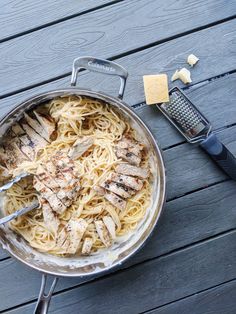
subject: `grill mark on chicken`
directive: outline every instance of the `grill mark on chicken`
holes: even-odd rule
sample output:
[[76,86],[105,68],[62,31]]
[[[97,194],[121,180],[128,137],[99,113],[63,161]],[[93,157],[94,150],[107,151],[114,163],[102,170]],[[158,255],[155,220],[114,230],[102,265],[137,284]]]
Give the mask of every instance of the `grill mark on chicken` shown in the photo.
[[60,173],[64,176],[64,180],[66,180],[69,182],[73,182],[73,180],[76,180],[76,177],[74,173],[73,174],[74,163],[72,159],[67,156],[66,156],[65,152],[63,155],[63,152],[60,151],[51,157],[52,164],[53,162],[56,166],[56,170],[61,172]]
[[34,148],[35,146],[38,150],[39,149],[47,145],[48,143],[45,139],[35,132],[27,123],[21,122],[20,124],[25,131],[28,136],[30,139],[30,141],[34,143]]
[[78,250],[83,236],[88,226],[88,224],[85,220],[81,218],[77,219],[75,218],[71,218],[67,225],[62,229],[57,238],[56,241],[57,246],[61,248],[64,253],[73,254],[75,254]]
[[107,247],[111,246],[112,242],[112,238],[111,238],[108,230],[102,220],[98,220],[94,222],[96,229],[97,232],[99,237],[105,246]]
[[94,138],[85,136],[86,137],[80,138],[74,143],[72,148],[70,150],[68,154],[68,156],[75,160],[82,156],[94,143]]
[[31,117],[26,113],[24,113],[24,119],[33,130],[42,137],[48,142],[49,142],[49,138],[48,134],[47,134],[42,126],[38,121],[38,120]]
[[148,178],[149,174],[149,170],[145,168],[138,167],[128,164],[123,163],[125,164],[120,164],[116,166],[115,171],[118,173],[122,174],[136,177],[140,177],[140,178],[144,179]]
[[141,158],[132,153],[129,149],[118,148],[116,151],[116,156],[119,158],[121,158],[126,161],[130,163],[131,164],[138,166],[139,166],[141,162]]
[[72,159],[67,156],[61,152],[57,152],[51,159],[51,161],[48,168],[49,168],[52,173],[54,173],[55,179],[63,188],[67,190],[67,193],[71,192],[73,194],[69,194],[69,198],[73,198],[73,196],[80,188],[79,181],[75,173],[75,165]]
[[111,192],[108,192],[103,188],[99,186],[95,186],[94,189],[97,193],[104,196],[104,198],[108,200],[111,204],[121,210],[124,210],[126,207],[126,201],[117,195]]
[[12,138],[10,140],[6,139],[6,142],[10,142],[9,141],[13,144],[13,142],[15,146],[18,151],[20,151],[21,155],[22,161],[27,160],[33,160],[34,156],[34,151],[31,147],[26,145],[21,141],[19,137],[15,136],[12,136]]
[[[42,195],[42,197],[46,198],[44,194],[46,193],[47,196],[50,197],[49,192],[50,191],[56,196],[48,200],[53,210],[62,214],[68,206],[69,207],[77,197],[77,193],[80,187],[78,178],[75,177],[74,170],[75,166],[73,161],[64,154],[61,150],[51,157],[51,159],[43,166],[39,166],[36,173],[35,187]],[[58,210],[55,205],[56,202],[55,197],[56,197],[59,208]],[[63,208],[61,205],[62,202]]]
[[45,114],[35,111],[33,111],[34,114],[37,120],[40,124],[44,130],[45,137],[49,142],[50,140],[50,139],[55,130],[55,122],[53,118],[48,115],[43,115]]
[[68,197],[65,191],[62,190],[58,184],[54,179],[52,176],[50,176],[48,172],[41,166],[39,166],[37,170],[36,175],[38,179],[39,180],[44,183],[46,187],[50,189],[53,193],[57,195],[57,196],[66,207],[70,206],[71,205],[71,201]]
[[41,197],[47,200],[53,210],[54,211],[60,214],[62,214],[66,209],[67,208],[61,201],[57,196],[57,195],[53,193],[51,189],[49,188],[41,181],[35,176],[34,175],[33,184],[35,189],[40,193]]
[[143,148],[144,150],[144,145],[143,145],[137,141],[126,136],[123,136],[121,140],[117,143],[116,150],[116,155],[118,158],[122,158],[123,160],[128,162],[136,166],[139,166],[141,162],[141,159],[142,155],[141,155]]
[[143,182],[141,180],[130,176],[118,174],[114,172],[115,173],[112,173],[109,179],[112,181],[122,184],[128,187],[137,191],[141,190],[143,186]]
[[42,199],[41,201],[43,216],[46,227],[51,231],[52,231],[55,233],[57,233],[58,228],[60,224],[60,222],[54,211],[53,211],[51,207],[47,201],[46,199]]
[[78,191],[80,190],[80,186],[79,181],[78,179],[73,179],[69,181],[66,181],[64,176],[62,172],[58,169],[57,168],[52,162],[48,162],[45,166],[47,170],[61,189],[61,190],[57,193],[64,193],[60,191],[65,191],[66,194],[69,200],[74,200],[76,196]]
[[123,136],[121,140],[117,143],[117,146],[120,148],[127,149],[134,154],[140,157],[141,153],[144,148],[144,145],[137,141],[126,136]]
[[2,162],[7,168],[9,170],[15,169],[17,166],[19,164],[26,160],[28,160],[27,156],[23,153],[16,143],[17,143],[13,138],[10,142],[9,138],[8,140],[6,140],[5,144],[1,146],[0,151],[0,158]]
[[110,216],[104,216],[102,219],[112,239],[115,240],[116,237],[115,224],[113,220]]
[[132,196],[135,193],[134,190],[133,190],[126,186],[119,183],[114,182],[110,181],[111,182],[107,181],[99,185],[102,187],[109,191],[110,191],[118,195],[123,198],[128,198]]
[[76,253],[78,249],[83,236],[88,226],[88,224],[84,219],[80,218],[81,219],[70,219],[66,228],[66,229],[69,234],[70,240],[69,242],[68,253],[73,254],[75,254]]
[[18,140],[18,145],[22,152],[31,160],[33,160],[38,149],[42,148],[48,144],[48,141],[42,137],[42,134],[44,134],[43,130],[40,124],[34,119],[29,116],[30,115],[25,114],[25,118],[21,119],[20,123],[15,123],[11,128],[11,132]]
[[88,237],[87,236],[84,240],[82,247],[82,254],[85,255],[89,254],[91,251],[93,243],[93,239]]

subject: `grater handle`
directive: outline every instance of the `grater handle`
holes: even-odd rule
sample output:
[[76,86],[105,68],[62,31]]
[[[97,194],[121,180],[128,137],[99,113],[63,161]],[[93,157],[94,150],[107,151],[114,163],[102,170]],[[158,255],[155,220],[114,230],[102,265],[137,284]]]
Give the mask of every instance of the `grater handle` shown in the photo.
[[219,141],[215,134],[211,134],[211,135],[207,137],[204,141],[202,141],[200,145],[211,157],[224,171],[231,178],[236,181],[236,159],[232,153]]

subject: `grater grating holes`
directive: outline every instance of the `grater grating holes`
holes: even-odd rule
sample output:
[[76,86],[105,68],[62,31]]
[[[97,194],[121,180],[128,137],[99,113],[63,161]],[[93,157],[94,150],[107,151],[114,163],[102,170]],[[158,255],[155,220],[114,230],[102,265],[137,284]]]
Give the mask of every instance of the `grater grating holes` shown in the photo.
[[170,101],[166,109],[168,112],[172,117],[174,119],[181,125],[184,130],[188,132],[193,129],[197,127],[197,125],[201,123],[202,122],[202,118],[201,117],[181,94],[177,92],[173,92],[170,97]]

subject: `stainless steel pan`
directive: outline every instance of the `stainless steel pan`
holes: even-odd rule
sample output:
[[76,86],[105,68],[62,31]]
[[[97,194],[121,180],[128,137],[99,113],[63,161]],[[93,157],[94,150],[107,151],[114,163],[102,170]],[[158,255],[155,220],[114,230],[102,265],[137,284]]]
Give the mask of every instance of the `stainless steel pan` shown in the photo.
[[[53,98],[68,95],[84,95],[105,101],[120,111],[124,118],[128,120],[137,131],[141,141],[147,146],[150,153],[150,157],[151,171],[153,175],[151,203],[143,220],[138,226],[136,231],[128,236],[108,250],[102,250],[93,256],[83,257],[70,257],[62,258],[39,252],[31,247],[26,241],[9,229],[7,225],[0,228],[0,242],[3,248],[7,250],[14,257],[30,267],[43,273],[41,288],[38,301],[36,306],[35,313],[47,313],[49,302],[58,276],[71,277],[81,277],[98,275],[119,266],[141,248],[144,243],[150,235],[156,224],[160,216],[165,200],[165,191],[166,187],[165,170],[161,152],[153,136],[148,128],[133,110],[122,100],[128,73],[124,68],[113,62],[106,60],[98,59],[91,57],[82,57],[76,59],[73,64],[73,70],[70,88],[60,89],[40,94],[29,99],[18,105],[1,119],[0,124],[0,140],[11,124],[22,117],[23,113],[43,104]],[[103,93],[75,87],[78,73],[82,69],[86,69],[95,72],[99,72],[104,74],[118,76],[121,82],[118,97],[113,97]],[[45,294],[45,290],[47,274],[55,276],[48,295]]]

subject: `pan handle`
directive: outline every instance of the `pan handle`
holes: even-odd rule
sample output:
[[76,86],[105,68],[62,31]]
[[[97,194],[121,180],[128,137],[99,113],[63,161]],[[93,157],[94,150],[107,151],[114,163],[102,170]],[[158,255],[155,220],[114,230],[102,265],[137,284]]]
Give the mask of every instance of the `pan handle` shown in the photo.
[[97,72],[109,75],[118,76],[120,77],[120,88],[118,94],[118,98],[122,99],[123,97],[124,92],[126,83],[126,80],[128,76],[128,74],[127,70],[118,64],[112,61],[101,59],[96,58],[88,56],[84,56],[86,57],[80,57],[74,60],[73,65],[71,81],[71,85],[75,87],[77,79],[78,72],[82,69],[86,69],[95,72]]
[[47,278],[48,278],[46,274],[43,274],[42,277],[41,286],[39,295],[38,299],[34,312],[34,314],[46,314],[48,311],[49,305],[51,300],[52,294],[54,290],[57,283],[58,279],[59,278],[55,277],[54,278],[48,293],[46,294],[45,292],[46,288]]

